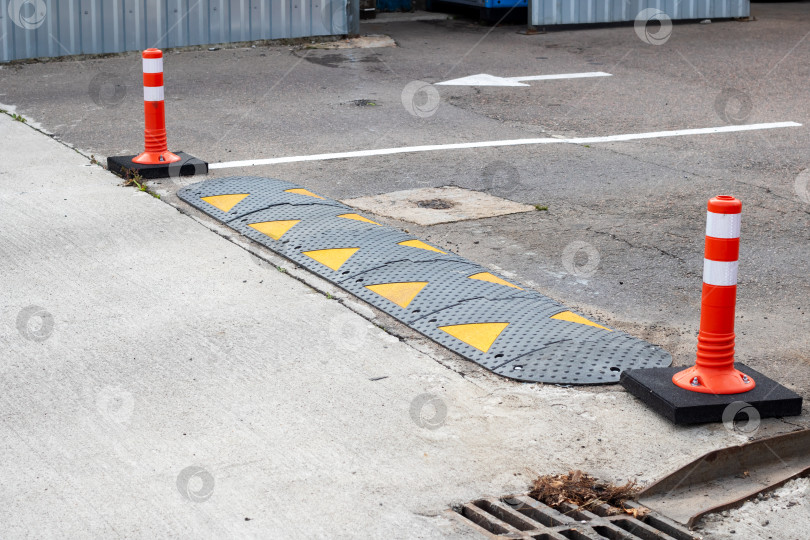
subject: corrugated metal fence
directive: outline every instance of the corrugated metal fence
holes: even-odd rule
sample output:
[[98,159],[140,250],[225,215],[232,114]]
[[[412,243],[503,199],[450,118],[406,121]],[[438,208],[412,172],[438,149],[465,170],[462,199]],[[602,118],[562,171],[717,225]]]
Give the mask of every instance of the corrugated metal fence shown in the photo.
[[535,26],[570,24],[605,23],[611,22],[634,21],[643,10],[653,8],[661,11],[672,20],[743,17],[750,15],[750,0],[529,0],[529,11],[530,25]]
[[26,58],[49,57],[80,54],[110,53],[145,49],[149,47],[168,47],[324,35],[339,35],[358,32],[359,14],[357,0],[0,0],[0,62]]

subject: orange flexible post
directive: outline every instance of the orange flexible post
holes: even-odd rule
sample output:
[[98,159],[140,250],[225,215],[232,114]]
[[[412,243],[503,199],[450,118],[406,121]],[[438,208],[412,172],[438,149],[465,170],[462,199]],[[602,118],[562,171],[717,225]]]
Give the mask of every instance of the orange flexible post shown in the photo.
[[180,157],[168,151],[165,117],[163,67],[163,53],[160,49],[150,48],[142,52],[143,64],[145,127],[145,151],[131,160],[135,163],[157,165],[181,161]]
[[733,394],[746,392],[755,388],[755,380],[734,368],[734,348],[735,340],[734,327],[741,210],[743,204],[733,196],[722,195],[709,200],[708,207],[700,327],[698,338],[697,357],[695,366],[675,374],[671,380],[677,386],[694,392],[718,394]]

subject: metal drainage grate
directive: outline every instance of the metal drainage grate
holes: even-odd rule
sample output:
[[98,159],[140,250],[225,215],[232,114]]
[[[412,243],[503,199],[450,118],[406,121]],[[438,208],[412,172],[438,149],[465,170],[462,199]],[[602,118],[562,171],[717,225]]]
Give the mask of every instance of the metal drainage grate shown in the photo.
[[[554,509],[527,495],[481,499],[464,505],[451,512],[460,520],[489,538],[552,540],[695,540],[699,538],[682,526],[665,517],[650,511],[642,517],[635,518],[624,512],[617,513],[617,509],[605,504],[594,508],[590,511],[565,503],[561,507],[563,512]],[[648,509],[632,502],[626,502],[628,508]]]

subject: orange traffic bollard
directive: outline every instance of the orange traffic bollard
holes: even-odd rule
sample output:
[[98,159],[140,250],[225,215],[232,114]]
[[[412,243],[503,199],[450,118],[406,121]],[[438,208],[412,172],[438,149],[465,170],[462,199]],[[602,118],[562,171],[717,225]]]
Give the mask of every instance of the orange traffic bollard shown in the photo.
[[706,231],[701,312],[696,364],[688,369],[677,367],[630,369],[621,373],[620,382],[625,389],[652,409],[676,424],[696,424],[708,422],[722,422],[727,426],[746,417],[751,421],[763,418],[801,415],[803,398],[762,373],[740,363],[735,366],[735,339],[734,328],[741,211],[742,203],[732,196],[718,196],[709,200]]
[[180,157],[168,151],[167,136],[165,117],[163,67],[163,52],[153,47],[142,52],[143,64],[144,98],[145,120],[145,151],[131,160],[135,163],[149,165],[158,165],[180,161]]
[[734,329],[741,209],[742,203],[732,196],[720,195],[709,200],[706,234],[701,312],[696,365],[676,374],[671,379],[678,387],[695,392],[717,394],[735,394],[751,391],[756,384],[753,378],[734,368],[734,352],[735,338]]
[[110,156],[107,160],[107,170],[124,178],[130,178],[136,174],[145,179],[200,175],[208,173],[208,163],[181,151],[174,153],[168,151],[164,101],[163,54],[160,49],[150,48],[142,52],[145,122],[145,151],[138,155]]

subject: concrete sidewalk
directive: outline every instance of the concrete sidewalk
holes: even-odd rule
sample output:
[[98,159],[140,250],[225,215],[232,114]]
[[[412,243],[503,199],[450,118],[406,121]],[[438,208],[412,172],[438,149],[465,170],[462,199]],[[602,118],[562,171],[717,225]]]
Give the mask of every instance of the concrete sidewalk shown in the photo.
[[[473,536],[443,513],[450,505],[526,489],[532,475],[579,468],[606,479],[650,481],[710,450],[748,439],[719,425],[677,429],[651,413],[617,387],[572,389],[512,383],[469,365],[460,369],[431,348],[425,353],[381,330],[372,322],[254,256],[161,200],[119,184],[119,180],[78,154],[6,115],[0,115],[0,248],[0,330],[2,387],[0,521],[4,537],[158,537],[413,538]],[[761,424],[757,436],[794,429],[778,419]]]

